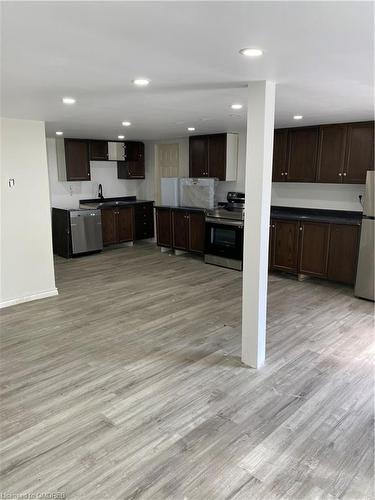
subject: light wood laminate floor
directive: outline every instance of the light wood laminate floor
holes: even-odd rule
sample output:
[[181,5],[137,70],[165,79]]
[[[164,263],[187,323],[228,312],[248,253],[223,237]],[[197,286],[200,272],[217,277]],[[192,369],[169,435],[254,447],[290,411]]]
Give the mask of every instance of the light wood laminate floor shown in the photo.
[[279,275],[270,275],[266,366],[258,372],[240,363],[241,273],[204,264],[198,257],[162,255],[154,245],[145,243],[74,260],[56,259],[56,276],[59,296],[2,310],[1,407],[2,453],[1,468],[1,492],[42,493],[65,492],[67,499],[267,499],[373,498],[373,304],[354,298],[351,289],[319,281],[300,282]]

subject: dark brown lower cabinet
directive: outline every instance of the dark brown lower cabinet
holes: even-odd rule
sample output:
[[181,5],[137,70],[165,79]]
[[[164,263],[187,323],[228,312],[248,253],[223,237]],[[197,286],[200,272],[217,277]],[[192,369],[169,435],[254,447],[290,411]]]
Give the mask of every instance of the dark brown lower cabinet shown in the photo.
[[172,210],[172,244],[173,248],[181,250],[188,250],[188,242],[189,238],[188,229],[188,216],[186,211]]
[[117,242],[117,234],[116,211],[113,209],[101,209],[102,228],[102,232],[103,244],[104,246],[118,243]]
[[189,212],[189,250],[193,252],[202,253],[204,252],[205,238],[205,217],[204,213],[200,212]]
[[149,238],[154,238],[154,225],[153,202],[148,202],[150,203],[136,204],[134,207],[135,234],[135,239],[137,240]]
[[306,222],[300,223],[299,262],[298,271],[302,274],[311,275],[319,277],[327,277],[329,241],[330,229],[330,224],[326,223]]
[[205,236],[205,217],[204,212],[183,210],[176,210],[165,208],[156,208],[157,242],[159,246],[169,247],[178,250],[193,252],[202,254],[204,252]]
[[359,226],[351,225],[333,224],[331,228],[329,257],[328,268],[328,279],[339,282],[349,284],[354,284],[355,280],[358,254],[360,229]]
[[199,253],[204,253],[205,235],[205,217],[204,212],[172,210],[172,228],[173,238],[172,244],[173,248],[180,250]]
[[172,247],[172,230],[171,213],[172,215],[171,209],[167,208],[156,208],[156,221],[157,241],[157,245],[165,247]]
[[133,224],[133,207],[125,207],[117,209],[118,225],[118,242],[121,243],[126,242],[133,241],[134,237]]
[[302,222],[290,220],[281,220],[273,219],[271,222],[270,233],[269,270],[279,270],[296,274],[314,276],[348,284],[354,284],[355,280],[358,254],[360,226],[356,225],[323,223],[319,222]]
[[103,244],[104,246],[126,242],[133,241],[134,237],[133,226],[133,207],[123,207],[125,208],[102,209],[101,213],[102,217],[102,226]]
[[280,270],[297,273],[298,267],[298,248],[299,226],[299,221],[283,220],[273,220],[271,225],[272,229],[272,246],[271,250],[272,262],[271,268]]

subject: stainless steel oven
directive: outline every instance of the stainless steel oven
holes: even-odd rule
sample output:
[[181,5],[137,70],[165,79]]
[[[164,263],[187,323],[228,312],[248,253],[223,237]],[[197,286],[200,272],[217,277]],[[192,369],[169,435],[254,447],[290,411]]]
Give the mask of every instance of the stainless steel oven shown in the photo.
[[237,219],[222,218],[206,216],[205,251],[205,262],[211,264],[242,270],[243,250],[243,220]]

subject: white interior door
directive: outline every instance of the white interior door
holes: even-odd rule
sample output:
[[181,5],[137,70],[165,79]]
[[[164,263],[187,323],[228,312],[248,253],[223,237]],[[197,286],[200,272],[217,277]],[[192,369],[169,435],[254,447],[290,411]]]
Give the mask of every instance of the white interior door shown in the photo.
[[156,158],[155,181],[155,198],[158,204],[161,200],[160,189],[160,177],[179,177],[179,144],[157,144],[155,154]]

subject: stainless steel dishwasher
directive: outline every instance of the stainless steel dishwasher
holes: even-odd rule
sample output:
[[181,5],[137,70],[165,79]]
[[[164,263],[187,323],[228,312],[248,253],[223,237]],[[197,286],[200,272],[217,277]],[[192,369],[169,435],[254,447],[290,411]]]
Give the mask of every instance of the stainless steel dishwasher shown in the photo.
[[70,210],[70,220],[71,234],[72,254],[74,255],[87,252],[98,251],[103,248],[101,217],[101,211],[96,209],[91,209],[85,210],[82,209],[78,210]]

